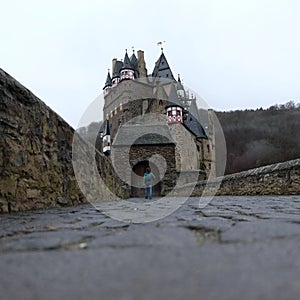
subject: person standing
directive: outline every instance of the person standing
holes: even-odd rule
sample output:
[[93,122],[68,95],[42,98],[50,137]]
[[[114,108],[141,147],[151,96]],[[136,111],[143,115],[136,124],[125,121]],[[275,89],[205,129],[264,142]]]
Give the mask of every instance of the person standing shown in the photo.
[[145,199],[152,199],[152,189],[153,181],[155,178],[155,176],[151,171],[150,167],[147,167],[146,170],[145,174],[144,172],[144,176],[145,194]]

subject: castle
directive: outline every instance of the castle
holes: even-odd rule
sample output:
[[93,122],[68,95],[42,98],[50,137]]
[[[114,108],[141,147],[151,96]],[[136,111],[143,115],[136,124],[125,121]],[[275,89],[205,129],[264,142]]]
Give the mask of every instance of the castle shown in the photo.
[[126,50],[124,61],[112,59],[112,74],[109,69],[103,91],[104,96],[103,117],[104,121],[99,131],[101,143],[100,150],[111,160],[118,171],[118,175],[131,187],[131,196],[142,196],[143,176],[146,167],[150,166],[157,179],[153,187],[154,196],[165,195],[177,184],[189,183],[215,176],[215,144],[212,118],[209,116],[210,123],[206,133],[200,122],[196,99],[189,91],[184,88],[179,75],[177,81],[174,77],[162,48],[161,54],[156,62],[152,74],[148,74],[143,51],[139,50],[136,57],[134,50],[130,58]]

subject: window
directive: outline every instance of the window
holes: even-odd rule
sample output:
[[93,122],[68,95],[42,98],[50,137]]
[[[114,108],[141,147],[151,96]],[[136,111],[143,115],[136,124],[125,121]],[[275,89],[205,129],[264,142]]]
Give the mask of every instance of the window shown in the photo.
[[207,151],[210,152],[210,147],[211,146],[207,145]]

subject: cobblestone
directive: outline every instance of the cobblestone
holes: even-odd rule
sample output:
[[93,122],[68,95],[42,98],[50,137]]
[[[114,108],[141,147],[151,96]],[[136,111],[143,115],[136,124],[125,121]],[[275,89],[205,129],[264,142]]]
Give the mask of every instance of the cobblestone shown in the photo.
[[[300,291],[300,196],[248,196],[240,197],[222,196],[214,198],[212,202],[203,209],[198,208],[198,198],[191,198],[179,209],[171,215],[155,222],[143,224],[131,224],[113,220],[99,212],[92,206],[88,204],[75,207],[0,215],[0,261],[1,277],[0,281],[1,299],[145,299],[298,299]],[[133,201],[146,201],[143,199],[136,199]]]

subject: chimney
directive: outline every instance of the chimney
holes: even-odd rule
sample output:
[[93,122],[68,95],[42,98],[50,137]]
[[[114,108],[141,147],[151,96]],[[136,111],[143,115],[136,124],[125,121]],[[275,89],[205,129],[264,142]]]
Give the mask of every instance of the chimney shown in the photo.
[[112,60],[112,65],[111,76],[113,77],[114,70],[117,59],[115,58],[113,59]]
[[140,50],[137,51],[138,59],[138,69],[139,77],[142,78],[146,78],[147,76],[147,71],[145,62],[144,57],[144,51]]

